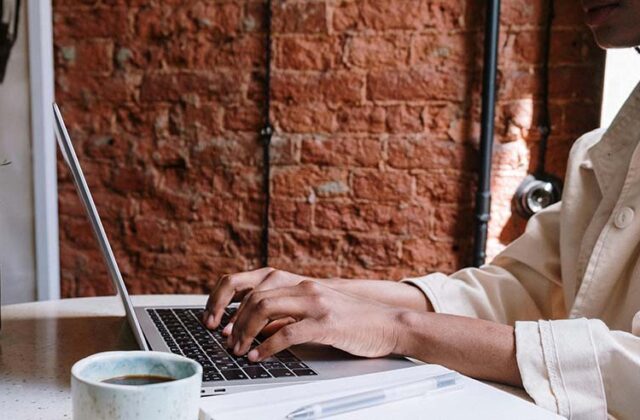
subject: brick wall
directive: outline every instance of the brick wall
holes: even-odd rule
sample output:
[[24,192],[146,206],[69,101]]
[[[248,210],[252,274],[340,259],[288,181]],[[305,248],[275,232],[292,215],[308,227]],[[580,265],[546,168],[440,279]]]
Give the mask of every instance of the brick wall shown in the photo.
[[[273,0],[272,119],[276,128],[272,149],[270,264],[309,275],[396,279],[437,270],[450,272],[469,263],[472,240],[473,204],[478,139],[484,2],[471,0]],[[197,1],[89,0],[57,0],[53,2],[56,57],[56,92],[126,281],[134,293],[202,292],[219,274],[258,267],[260,259],[262,156],[259,133],[262,123],[265,33],[264,2],[248,0]],[[540,95],[542,0],[504,1],[500,45],[500,83],[493,186],[494,202],[490,232],[491,256],[521,232],[524,222],[511,213],[510,200],[517,185],[535,163]],[[553,33],[551,103],[554,130],[548,156],[550,171],[562,176],[569,148],[578,135],[597,126],[603,57],[584,26],[578,0],[561,0]],[[60,218],[63,296],[106,294],[110,288],[100,256],[65,167],[59,163]]]

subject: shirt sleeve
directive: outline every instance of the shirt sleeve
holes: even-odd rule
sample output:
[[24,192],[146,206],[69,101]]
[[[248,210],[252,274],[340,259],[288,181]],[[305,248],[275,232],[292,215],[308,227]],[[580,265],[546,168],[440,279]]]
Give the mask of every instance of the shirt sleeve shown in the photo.
[[421,277],[402,280],[414,285],[422,290],[428,298],[437,312],[466,316],[514,325],[516,321],[557,318],[565,316],[561,283],[559,247],[559,225],[561,202],[547,208],[530,219],[524,234],[508,246],[492,263],[479,268],[467,268],[448,276],[440,273],[436,273]]
[[630,333],[610,330],[601,320],[582,319],[575,319],[516,323],[516,337],[517,359],[526,391],[539,405],[571,419],[605,419],[609,416],[622,419],[637,417],[639,403],[633,396],[640,385],[640,337]]

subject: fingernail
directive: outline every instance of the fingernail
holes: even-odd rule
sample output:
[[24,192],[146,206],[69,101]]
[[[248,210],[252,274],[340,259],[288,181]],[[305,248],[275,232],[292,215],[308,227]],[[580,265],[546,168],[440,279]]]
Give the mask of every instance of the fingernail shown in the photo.
[[254,349],[249,352],[247,357],[248,357],[250,361],[255,362],[259,360],[259,352],[255,349]]
[[226,336],[228,336],[231,334],[233,327],[233,323],[228,323],[224,328],[222,331],[222,334]]
[[207,321],[207,325],[211,325],[211,327],[214,323],[215,319],[213,315],[211,315],[213,314],[209,315]]
[[236,343],[236,344],[234,348],[234,353],[237,354],[238,354],[238,353],[240,349],[240,342]]

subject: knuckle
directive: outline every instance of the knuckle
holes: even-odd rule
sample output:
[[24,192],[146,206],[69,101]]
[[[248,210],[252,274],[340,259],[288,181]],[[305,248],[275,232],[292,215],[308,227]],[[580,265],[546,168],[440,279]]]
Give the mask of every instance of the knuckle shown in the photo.
[[265,281],[276,281],[282,277],[284,273],[282,270],[277,269],[273,269],[266,277],[265,275]]
[[296,332],[295,329],[290,326],[286,326],[281,329],[282,336],[285,342],[293,342],[296,336]]
[[321,309],[325,309],[329,307],[329,303],[327,297],[320,293],[313,296],[314,303],[317,307]]
[[318,283],[312,280],[303,280],[300,284],[303,289],[306,292],[312,294],[316,294],[318,293],[320,288]]
[[263,314],[268,313],[269,309],[271,308],[271,303],[272,305],[271,299],[267,298],[265,298],[258,301],[255,306],[255,310]]
[[221,277],[220,282],[223,286],[227,286],[231,285],[233,280],[233,276],[228,274],[226,274]]
[[253,291],[248,293],[245,297],[245,304],[248,306],[254,306],[259,303],[260,297],[260,293],[258,292]]

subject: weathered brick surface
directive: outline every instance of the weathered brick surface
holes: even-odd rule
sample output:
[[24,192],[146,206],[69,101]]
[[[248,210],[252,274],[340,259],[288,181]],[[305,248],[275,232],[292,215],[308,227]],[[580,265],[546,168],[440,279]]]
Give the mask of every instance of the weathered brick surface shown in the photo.
[[[484,2],[468,0],[274,0],[273,5],[272,119],[276,129],[272,149],[270,264],[309,275],[396,279],[438,270],[450,272],[469,263],[477,163]],[[134,293],[202,292],[221,274],[259,266],[263,203],[260,129],[263,123],[265,42],[265,3],[260,0],[85,0],[54,0],[56,93],[126,281]],[[493,188],[494,193],[489,252],[491,256],[521,232],[525,222],[511,212],[510,198],[523,176],[534,167],[539,142],[543,1],[516,0],[503,3]],[[597,126],[603,56],[582,24],[579,0],[557,2],[558,15],[553,32],[551,74],[551,107],[554,129],[548,157],[550,171],[562,176],[569,148],[578,135]],[[64,297],[110,293],[110,288],[101,258],[66,169],[59,161],[62,286]]]

